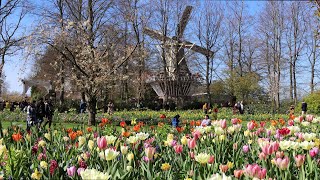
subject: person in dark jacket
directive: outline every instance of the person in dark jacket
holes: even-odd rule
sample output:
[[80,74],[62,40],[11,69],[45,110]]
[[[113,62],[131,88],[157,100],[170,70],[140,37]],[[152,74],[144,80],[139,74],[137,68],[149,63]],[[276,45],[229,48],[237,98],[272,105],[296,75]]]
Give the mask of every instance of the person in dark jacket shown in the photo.
[[303,101],[301,107],[302,112],[302,116],[306,114],[307,110],[307,103]]
[[39,129],[41,125],[41,124],[44,120],[45,114],[45,105],[43,99],[44,98],[40,98],[36,105],[36,110],[37,124]]
[[178,115],[176,115],[172,120],[172,126],[176,128],[176,127],[180,127],[179,126],[180,119],[179,121],[180,116]]
[[51,126],[52,120],[54,112],[54,109],[52,104],[50,100],[46,100],[45,103],[45,116],[47,119],[46,123],[44,125],[44,129],[49,122],[49,129]]

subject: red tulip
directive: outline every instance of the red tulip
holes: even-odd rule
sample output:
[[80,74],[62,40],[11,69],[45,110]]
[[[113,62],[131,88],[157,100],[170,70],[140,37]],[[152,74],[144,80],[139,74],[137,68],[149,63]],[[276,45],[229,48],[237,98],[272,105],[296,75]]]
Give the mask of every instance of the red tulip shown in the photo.
[[210,156],[210,158],[208,162],[209,164],[213,164],[215,159],[214,160],[214,156]]
[[178,154],[182,153],[183,150],[183,146],[181,145],[175,145],[174,148],[175,152]]
[[234,170],[234,176],[239,179],[240,179],[243,173],[243,170]]
[[188,139],[188,143],[187,141],[188,145],[188,146],[190,149],[194,149],[196,146],[196,139],[194,138],[190,139]]

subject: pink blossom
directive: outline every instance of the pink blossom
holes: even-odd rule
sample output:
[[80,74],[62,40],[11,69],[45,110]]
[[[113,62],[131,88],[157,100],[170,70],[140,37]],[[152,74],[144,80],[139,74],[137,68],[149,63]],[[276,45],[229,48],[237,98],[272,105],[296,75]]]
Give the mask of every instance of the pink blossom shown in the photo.
[[77,173],[80,177],[80,173],[86,169],[84,168],[80,168],[82,167],[78,168]]
[[251,130],[255,128],[255,126],[254,122],[250,121],[251,122],[247,123],[247,126],[248,130]]
[[201,134],[202,133],[198,130],[194,130],[196,131],[192,132],[192,133],[193,136],[196,140],[200,138]]
[[225,129],[227,127],[227,123],[226,120],[221,120],[220,123],[221,128]]
[[75,166],[73,166],[68,168],[67,167],[67,172],[68,176],[72,176],[70,177],[74,176],[77,169]]
[[314,157],[318,154],[319,150],[317,147],[312,148],[309,152],[310,156],[313,157]]
[[245,153],[249,152],[249,146],[248,145],[244,145],[243,148],[243,152]]
[[236,118],[232,118],[234,119],[231,119],[232,124],[237,124],[238,123],[238,119]]
[[188,139],[187,144],[188,142],[188,146],[190,149],[194,149],[196,146],[196,139],[194,138],[190,139]]
[[107,145],[107,141],[105,137],[104,136],[102,137],[98,137],[97,140],[97,144],[100,150],[101,149],[106,149]]
[[211,155],[209,160],[208,163],[210,164],[214,163],[214,156]]
[[261,160],[265,160],[266,158],[266,154],[263,152],[262,151],[259,155],[259,159]]
[[294,158],[296,163],[297,168],[298,167],[302,166],[305,160],[305,155],[304,155],[298,154],[300,155],[296,155]]
[[276,166],[280,168],[282,170],[287,169],[289,164],[289,159],[286,155],[284,158],[278,158],[274,159]]
[[182,153],[183,150],[183,146],[181,145],[175,145],[174,148],[175,152],[178,154]]
[[192,160],[193,158],[194,160],[194,155],[195,157],[194,152],[190,151],[189,154]]
[[294,124],[294,120],[288,120],[288,124],[289,126],[293,126]]
[[314,117],[313,115],[306,115],[306,120],[310,122],[312,122],[312,121]]
[[244,172],[245,175],[251,177],[251,178],[255,178],[264,179],[266,175],[266,171],[267,172],[265,168],[261,168],[258,164],[248,164],[245,169]]

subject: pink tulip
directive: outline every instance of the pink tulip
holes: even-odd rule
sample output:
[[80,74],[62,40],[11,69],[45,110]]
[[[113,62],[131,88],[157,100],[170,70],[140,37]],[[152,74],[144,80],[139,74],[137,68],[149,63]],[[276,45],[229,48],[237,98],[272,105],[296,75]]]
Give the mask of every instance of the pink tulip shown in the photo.
[[272,142],[271,144],[274,152],[277,151],[278,151],[280,144],[277,142]]
[[178,154],[182,153],[183,150],[183,146],[181,145],[175,145],[174,148],[175,152]]
[[301,122],[305,119],[304,118],[303,116],[299,116],[300,123]]
[[288,123],[289,126],[293,126],[294,124],[294,120],[289,120]]
[[317,147],[312,148],[309,152],[310,156],[313,157],[314,157],[318,154],[319,150]]
[[227,127],[227,123],[226,120],[221,120],[220,123],[221,128],[224,129]]
[[170,145],[173,147],[177,144],[177,141],[176,140],[172,140]]
[[193,158],[194,160],[194,155],[195,157],[194,152],[190,151],[189,154],[192,160]]
[[107,145],[107,141],[105,137],[104,136],[102,137],[98,137],[97,140],[97,144],[100,150],[101,149],[106,149]]
[[244,145],[243,148],[243,152],[245,153],[249,152],[249,146],[248,145]]
[[194,149],[196,146],[196,139],[194,138],[190,139],[188,139],[187,144],[188,142],[188,146],[190,149]]
[[298,154],[300,155],[297,155],[294,157],[296,164],[297,167],[299,167],[303,165],[305,160],[305,155],[304,155]]
[[80,168],[82,167],[78,168],[77,173],[80,177],[80,173],[86,169],[84,168]]
[[263,152],[262,151],[259,155],[259,159],[261,160],[265,160],[266,158],[266,154]]
[[276,158],[280,158],[284,157],[284,152],[283,151],[279,152],[281,151],[277,151],[276,154]]
[[232,119],[231,120],[232,124],[237,124],[238,123],[238,119],[236,118]]
[[287,156],[283,158],[279,158],[275,159],[275,163],[277,167],[278,167],[282,170],[286,169],[287,168],[288,168],[289,163],[289,159]]
[[251,120],[247,125],[248,130],[251,130],[255,128],[255,125]]
[[306,115],[306,120],[310,122],[312,122],[312,121],[314,117],[313,115]]
[[243,170],[234,170],[234,174],[235,178],[240,179],[243,173]]
[[255,178],[264,179],[266,175],[266,171],[267,172],[265,168],[261,168],[259,165],[255,164],[250,164],[246,165],[246,167],[244,171],[245,176],[250,176],[248,177]]
[[198,130],[194,130],[196,131],[192,132],[192,134],[196,140],[200,138],[201,134],[202,133]]
[[229,168],[228,165],[224,165],[220,164],[219,168],[222,173],[223,171],[223,173],[227,172]]
[[68,168],[67,167],[67,172],[68,176],[72,176],[70,177],[74,176],[77,169],[75,166],[73,166]]
[[236,150],[238,149],[238,144],[236,143],[233,144],[233,149]]
[[211,164],[215,163],[214,162],[214,156],[210,156],[208,163]]
[[148,162],[152,160],[152,159],[149,158],[145,156],[144,155],[142,159],[144,160],[142,161]]
[[149,148],[145,148],[145,154],[148,158],[149,159],[153,159],[153,155],[154,155],[156,149],[153,147],[147,147]]
[[262,152],[266,155],[271,155],[274,151],[274,149],[272,145],[268,144],[266,144],[266,145],[262,147]]

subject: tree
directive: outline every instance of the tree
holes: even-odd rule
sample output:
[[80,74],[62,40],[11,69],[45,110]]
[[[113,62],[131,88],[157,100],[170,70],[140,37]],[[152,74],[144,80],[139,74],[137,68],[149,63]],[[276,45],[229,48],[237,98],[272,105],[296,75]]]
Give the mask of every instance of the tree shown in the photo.
[[220,4],[209,1],[205,1],[200,8],[204,11],[199,12],[199,16],[197,19],[197,25],[196,30],[198,39],[202,47],[210,50],[213,52],[213,56],[205,55],[205,59],[204,63],[199,64],[205,65],[200,68],[204,70],[200,72],[205,72],[205,79],[206,91],[208,99],[211,104],[211,98],[210,87],[212,82],[213,74],[215,69],[215,65],[214,61],[216,60],[216,54],[222,47],[222,42],[221,44],[223,32],[222,25],[224,16],[223,11]]
[[64,20],[59,20],[64,23],[63,28],[54,28],[54,24],[46,23],[46,26],[39,26],[36,40],[48,45],[56,51],[71,65],[70,74],[70,78],[78,89],[84,93],[87,101],[89,114],[88,125],[95,125],[96,121],[96,107],[97,99],[102,96],[101,89],[105,88],[105,84],[112,84],[112,82],[119,80],[119,69],[123,64],[129,60],[136,48],[138,44],[132,44],[124,48],[123,44],[119,44],[124,38],[116,21],[112,21],[117,15],[117,9],[113,1],[95,0],[81,0],[77,1],[65,1],[67,4],[65,12]]
[[[0,68],[0,77],[2,77],[4,65],[7,60],[6,57],[12,55],[14,55],[15,52],[20,49],[22,40],[25,39],[23,35],[18,36],[19,31],[21,27],[21,23],[27,12],[28,7],[25,1],[21,0],[5,0],[7,1],[0,0],[0,53],[1,57]],[[0,83],[0,96],[1,94],[2,80]]]

